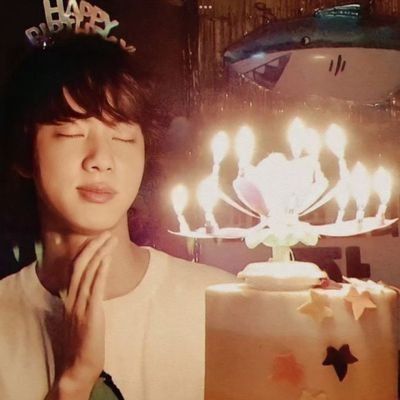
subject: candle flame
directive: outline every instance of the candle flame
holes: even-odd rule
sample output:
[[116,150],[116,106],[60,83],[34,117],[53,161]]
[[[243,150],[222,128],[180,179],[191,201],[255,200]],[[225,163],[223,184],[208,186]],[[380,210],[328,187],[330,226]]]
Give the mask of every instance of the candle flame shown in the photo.
[[288,134],[289,142],[291,149],[293,157],[296,158],[300,157],[304,146],[305,127],[304,124],[300,118],[296,117],[290,125],[288,130]]
[[375,173],[373,177],[373,188],[377,193],[379,197],[382,204],[387,205],[390,198],[391,192],[392,183],[390,174],[381,166]]
[[173,205],[174,210],[177,215],[181,215],[186,207],[188,200],[188,192],[185,186],[180,184],[180,185],[175,186],[171,193],[171,197]]
[[328,128],[325,134],[326,139],[326,143],[329,148],[334,154],[337,158],[344,158],[344,152],[347,141],[344,130],[336,124],[331,124]]
[[341,180],[338,184],[337,187],[336,200],[338,204],[340,210],[345,210],[350,198],[349,188],[347,183]]
[[370,192],[370,179],[367,171],[364,165],[359,162],[357,162],[351,174],[351,188],[354,199],[355,198],[358,208],[365,208],[366,204],[367,204]]
[[249,165],[251,161],[253,154],[255,142],[254,144],[254,135],[252,130],[248,126],[243,126],[239,131],[235,139],[235,151],[238,156],[240,165]]
[[219,131],[215,136],[212,141],[211,146],[213,155],[213,159],[214,165],[219,165],[225,156],[228,150],[229,146],[229,142],[228,135],[223,131]]
[[305,130],[305,146],[304,146],[307,153],[317,158],[318,158],[321,148],[321,138],[319,134],[315,129],[309,128]]
[[197,197],[200,205],[206,213],[212,213],[213,210],[219,198],[219,190],[217,181],[211,176],[209,176],[202,181],[199,185],[197,191]]

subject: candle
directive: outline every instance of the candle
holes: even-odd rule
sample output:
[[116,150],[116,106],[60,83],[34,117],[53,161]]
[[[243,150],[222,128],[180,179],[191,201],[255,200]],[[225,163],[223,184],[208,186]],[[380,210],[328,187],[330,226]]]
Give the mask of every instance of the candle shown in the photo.
[[336,124],[331,124],[328,128],[325,134],[326,139],[326,143],[329,148],[332,152],[338,159],[339,165],[339,173],[341,179],[348,177],[348,171],[346,162],[344,157],[345,147],[347,142],[344,130]]
[[190,229],[184,216],[183,212],[186,207],[188,200],[188,193],[186,187],[182,185],[177,185],[172,191],[171,196],[174,210],[177,216],[179,224],[179,231],[182,233],[186,233],[190,231]]
[[213,211],[216,204],[219,198],[219,190],[218,183],[213,175],[211,175],[203,180],[199,185],[197,191],[197,197],[201,207],[203,208],[205,215],[205,227],[207,233],[215,233],[219,228],[214,216]]
[[[192,231],[188,225],[183,214],[187,201],[187,191],[181,186],[174,189],[172,196],[175,212],[178,218],[180,235],[195,238],[245,238],[251,248],[261,243],[270,246],[277,246],[287,252],[288,247],[300,242],[313,245],[317,242],[318,235],[333,236],[349,236],[367,232],[390,225],[397,220],[384,219],[390,197],[392,183],[388,173],[382,167],[370,178],[363,164],[357,163],[350,173],[346,164],[345,155],[346,137],[342,128],[333,124],[326,130],[323,138],[318,131],[305,127],[302,121],[296,118],[289,127],[289,135],[292,157],[287,158],[284,153],[272,152],[256,164],[251,164],[255,146],[255,138],[250,127],[244,126],[239,129],[235,138],[234,146],[238,160],[238,176],[232,184],[238,200],[233,200],[220,189],[220,165],[227,153],[229,145],[228,135],[221,131],[213,139],[211,145],[213,161],[212,173],[207,175],[197,188],[197,195],[205,220],[203,226]],[[256,225],[238,226],[225,226],[220,228],[215,218],[215,207],[219,198],[243,213],[256,217],[260,220]],[[329,155],[339,162],[340,177],[334,188],[324,175],[319,159],[322,147],[321,138],[330,147]],[[315,225],[300,220],[330,201],[336,196],[338,208],[336,221]],[[367,217],[366,213],[372,184],[379,197],[379,207],[375,217]],[[350,196],[356,200],[356,216],[346,214]]]
[[359,162],[357,162],[351,174],[351,187],[352,193],[357,205],[357,211],[356,218],[359,223],[362,223],[364,217],[365,209],[368,201],[370,190],[370,180],[366,168]]
[[216,134],[211,143],[212,152],[213,156],[213,175],[218,177],[220,168],[220,164],[226,155],[229,147],[229,142],[228,135],[223,131],[221,131]]
[[342,222],[344,217],[346,207],[348,203],[350,196],[350,195],[348,186],[347,181],[340,180],[337,186],[336,200],[338,204],[339,208],[339,209],[336,221],[338,223]]
[[314,165],[314,176],[316,183],[324,178],[319,160],[319,156],[322,145],[320,135],[315,129],[309,128],[305,132],[305,150],[310,156]]
[[235,139],[235,150],[238,157],[238,175],[243,176],[247,167],[249,166],[253,155],[254,147],[255,143],[254,142],[254,135],[251,129],[247,126],[243,126],[239,131]]
[[292,154],[294,158],[299,158],[303,150],[305,133],[304,134],[305,128],[304,124],[300,118],[296,117],[290,125],[288,130],[288,134],[289,142],[291,148]]
[[390,174],[381,166],[376,172],[373,177],[373,188],[377,193],[380,200],[380,204],[376,216],[382,224],[385,219],[385,214],[390,197],[391,193],[391,189],[392,183]]

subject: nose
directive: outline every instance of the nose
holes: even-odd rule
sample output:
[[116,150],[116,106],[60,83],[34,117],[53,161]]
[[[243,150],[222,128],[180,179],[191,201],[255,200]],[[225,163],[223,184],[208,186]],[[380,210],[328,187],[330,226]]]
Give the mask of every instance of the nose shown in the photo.
[[111,147],[106,136],[105,138],[104,135],[93,135],[87,144],[86,153],[82,163],[84,169],[89,172],[103,172],[110,171],[114,169],[114,160]]

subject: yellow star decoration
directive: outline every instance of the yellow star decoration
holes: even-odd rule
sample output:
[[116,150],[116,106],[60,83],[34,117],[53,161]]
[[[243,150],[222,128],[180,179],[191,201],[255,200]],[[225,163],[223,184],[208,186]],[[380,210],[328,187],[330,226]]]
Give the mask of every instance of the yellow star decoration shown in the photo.
[[304,375],[303,367],[296,360],[292,353],[288,353],[286,354],[282,354],[275,357],[272,368],[273,370],[272,375],[269,377],[274,381],[286,381],[290,383],[295,386],[299,385],[303,379]]
[[326,394],[322,392],[321,392],[317,394],[313,394],[307,391],[303,391],[299,400],[328,400],[328,398]]
[[319,294],[315,291],[311,290],[310,293],[311,298],[310,301],[305,303],[296,309],[300,312],[306,314],[312,317],[315,321],[320,322],[324,320],[325,318],[332,317],[333,313],[330,307],[325,304],[327,304],[325,296]]
[[375,310],[376,306],[371,299],[369,292],[365,291],[360,293],[355,287],[351,286],[348,293],[344,299],[351,304],[353,313],[355,320],[359,320],[359,319],[367,308]]

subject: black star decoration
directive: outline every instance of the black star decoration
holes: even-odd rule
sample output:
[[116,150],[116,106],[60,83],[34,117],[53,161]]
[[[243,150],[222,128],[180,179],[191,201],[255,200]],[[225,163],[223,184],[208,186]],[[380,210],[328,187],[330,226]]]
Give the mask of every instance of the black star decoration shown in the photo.
[[340,381],[344,379],[347,373],[348,365],[357,362],[358,360],[351,352],[348,344],[345,344],[338,350],[331,346],[327,346],[327,355],[325,359],[322,364],[325,366],[331,365],[333,366]]

